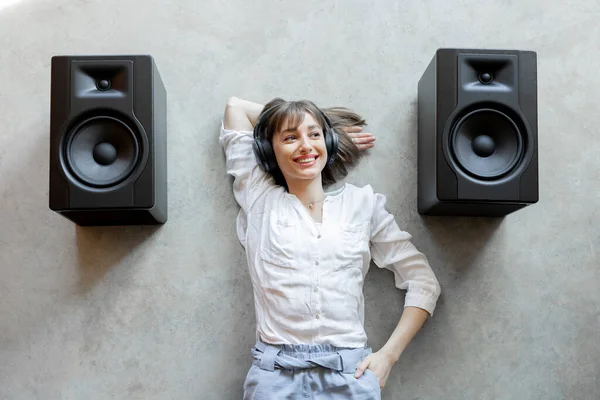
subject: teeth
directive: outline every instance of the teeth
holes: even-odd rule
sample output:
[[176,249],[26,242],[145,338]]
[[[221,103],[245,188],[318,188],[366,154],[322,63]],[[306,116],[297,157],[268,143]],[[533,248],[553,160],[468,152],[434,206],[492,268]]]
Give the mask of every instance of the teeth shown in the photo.
[[300,163],[310,163],[314,161],[315,160],[314,156],[313,158],[309,158],[298,161]]

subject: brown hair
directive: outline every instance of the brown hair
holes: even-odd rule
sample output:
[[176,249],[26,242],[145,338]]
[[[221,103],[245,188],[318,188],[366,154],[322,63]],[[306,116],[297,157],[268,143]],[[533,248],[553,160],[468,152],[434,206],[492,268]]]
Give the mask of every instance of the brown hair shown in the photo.
[[[356,166],[362,154],[353,141],[343,129],[352,126],[364,126],[367,122],[359,115],[346,107],[333,107],[320,109],[310,100],[286,101],[280,98],[275,98],[266,104],[261,114],[269,109],[273,109],[270,117],[265,122],[266,126],[267,138],[271,143],[275,133],[281,129],[283,123],[287,122],[287,127],[294,129],[298,127],[304,119],[306,112],[310,113],[324,130],[326,122],[320,115],[320,110],[328,117],[334,130],[338,136],[338,151],[332,164],[327,164],[322,172],[322,185],[330,185],[348,175],[348,167]],[[281,170],[277,169],[271,173],[276,183],[287,188],[287,184]]]

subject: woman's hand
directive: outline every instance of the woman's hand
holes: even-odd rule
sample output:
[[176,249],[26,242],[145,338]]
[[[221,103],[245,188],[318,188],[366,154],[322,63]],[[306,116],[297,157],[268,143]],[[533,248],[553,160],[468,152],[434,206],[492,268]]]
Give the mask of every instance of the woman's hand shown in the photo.
[[355,373],[355,378],[359,378],[364,372],[367,369],[371,370],[377,376],[381,390],[385,386],[391,370],[395,362],[392,356],[381,350],[377,352],[370,354],[366,357],[363,360],[358,366]]
[[353,141],[355,143],[359,150],[365,150],[374,146],[375,137],[371,133],[361,132],[363,131],[362,127],[358,126],[347,127],[343,128],[343,129]]

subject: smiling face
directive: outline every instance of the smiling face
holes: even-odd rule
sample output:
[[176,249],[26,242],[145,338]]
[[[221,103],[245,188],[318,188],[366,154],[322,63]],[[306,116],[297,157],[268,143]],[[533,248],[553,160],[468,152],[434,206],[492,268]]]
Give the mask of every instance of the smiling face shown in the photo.
[[287,124],[287,121],[283,123],[280,130],[273,135],[272,143],[278,165],[287,182],[298,180],[312,180],[319,177],[327,162],[327,152],[324,137],[323,129],[311,114],[307,112],[301,124],[295,129]]

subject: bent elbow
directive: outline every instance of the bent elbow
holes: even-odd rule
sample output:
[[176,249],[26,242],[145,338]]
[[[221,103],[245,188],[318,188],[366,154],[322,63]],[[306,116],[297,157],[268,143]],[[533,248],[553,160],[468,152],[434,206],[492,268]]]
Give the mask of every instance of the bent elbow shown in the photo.
[[238,97],[232,96],[233,97],[229,97],[226,104],[227,107],[236,107],[239,103],[239,99]]

